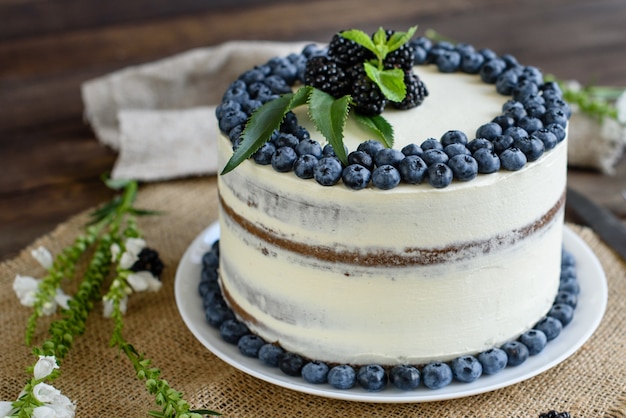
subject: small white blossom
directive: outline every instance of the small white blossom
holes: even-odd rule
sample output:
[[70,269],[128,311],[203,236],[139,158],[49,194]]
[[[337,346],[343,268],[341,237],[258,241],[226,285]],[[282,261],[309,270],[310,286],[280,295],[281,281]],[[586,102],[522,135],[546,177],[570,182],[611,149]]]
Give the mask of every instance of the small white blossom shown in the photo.
[[125,243],[125,245],[126,251],[132,253],[132,254],[137,255],[140,253],[142,249],[146,247],[146,243],[144,239],[138,238],[128,238]]
[[52,386],[48,384],[44,383],[39,383],[33,387],[33,395],[39,402],[46,403],[52,403],[57,396],[61,395],[60,391]]
[[56,292],[55,298],[55,302],[64,309],[69,309],[69,307],[68,303],[71,298],[70,296],[64,293],[62,289],[58,288]]
[[13,409],[12,402],[6,401],[0,401],[0,417],[6,417],[12,415],[13,411]]
[[119,264],[120,268],[125,269],[130,269],[133,265],[138,259],[138,256],[130,253],[128,252],[124,252],[121,257],[120,260]]
[[147,290],[150,291],[158,291],[161,287],[162,283],[149,271],[145,270],[130,274],[127,279],[129,285],[132,287],[135,292],[139,292]]
[[[103,298],[103,316],[107,318],[111,318],[113,311],[113,301],[109,299]],[[122,313],[126,313],[127,307],[127,297],[124,297],[124,298],[120,300],[120,309]]]
[[31,255],[47,270],[51,268],[53,264],[53,258],[51,254],[45,247],[39,246],[38,248],[31,251]]
[[116,262],[118,257],[120,254],[121,250],[120,246],[116,243],[113,243],[110,248],[112,262]]
[[21,304],[25,306],[33,306],[36,299],[36,295],[40,281],[40,280],[34,278],[29,276],[16,275],[15,279],[13,283],[13,289],[19,299]]
[[50,375],[54,369],[58,369],[59,367],[56,360],[55,356],[41,356],[40,354],[39,359],[34,367],[34,375],[35,379],[42,379]]
[[58,418],[58,416],[55,410],[49,405],[43,405],[35,408],[32,415],[35,418]]

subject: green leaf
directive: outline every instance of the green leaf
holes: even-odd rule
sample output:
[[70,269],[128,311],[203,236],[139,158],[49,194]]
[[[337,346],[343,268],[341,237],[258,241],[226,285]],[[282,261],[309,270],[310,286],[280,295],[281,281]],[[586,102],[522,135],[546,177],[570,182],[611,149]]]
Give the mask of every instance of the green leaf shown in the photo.
[[404,74],[402,70],[397,68],[386,70],[381,70],[371,64],[366,62],[364,66],[366,73],[371,80],[378,85],[378,86],[387,99],[396,102],[401,102],[406,95],[406,86],[404,82]]
[[288,93],[266,103],[254,112],[247,124],[242,134],[242,141],[240,145],[231,157],[220,174],[223,175],[231,171],[244,161],[254,154],[263,144],[269,140],[274,130],[280,127],[286,113],[299,105],[305,104],[308,96],[312,88],[306,86],[301,88],[295,93]]
[[335,151],[335,153],[342,163],[347,164],[347,156],[344,148],[343,139],[343,131],[347,118],[351,101],[351,97],[347,95],[337,99],[330,95],[318,89],[313,89],[309,99],[309,116],[315,125],[317,129],[328,141]]
[[395,32],[386,42],[389,52],[396,50],[409,41],[413,36],[417,30],[417,26],[413,26],[406,32]]
[[378,27],[380,28],[374,33],[373,37],[373,41],[375,45],[385,45],[387,42],[387,37],[386,32],[382,27]]
[[376,46],[369,35],[361,30],[353,29],[351,30],[344,31],[340,33],[341,36],[349,40],[351,40],[364,47],[370,51],[376,54],[378,53]]
[[134,180],[126,179],[118,179],[104,178],[103,180],[106,186],[111,189],[116,190],[120,190],[124,188]]
[[394,133],[392,125],[381,115],[373,116],[367,116],[356,113],[354,115],[357,121],[373,132],[387,148],[392,148],[394,143]]

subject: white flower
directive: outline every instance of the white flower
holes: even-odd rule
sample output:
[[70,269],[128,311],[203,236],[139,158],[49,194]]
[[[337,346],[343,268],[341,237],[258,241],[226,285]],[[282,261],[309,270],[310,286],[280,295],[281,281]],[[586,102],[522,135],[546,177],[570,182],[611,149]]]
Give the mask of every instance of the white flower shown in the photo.
[[21,304],[25,306],[33,306],[36,299],[36,295],[40,281],[40,280],[34,278],[29,276],[16,275],[15,279],[13,283],[13,289],[19,299]]
[[162,283],[149,271],[145,270],[130,274],[127,279],[128,283],[133,289],[135,292],[139,292],[147,290],[152,291],[158,291],[161,287]]
[[33,387],[33,395],[39,402],[46,403],[52,403],[57,396],[61,395],[60,391],[52,386],[48,384],[44,383],[39,383]]
[[0,401],[0,417],[6,417],[12,414],[13,410],[12,402],[4,401]]
[[142,249],[146,247],[146,243],[144,239],[138,238],[128,238],[125,243],[125,247],[126,251],[131,253],[135,255],[138,255],[141,251]]
[[63,292],[63,290],[59,288],[57,288],[55,298],[55,302],[64,309],[69,309],[68,301],[72,298],[71,297]]
[[617,112],[617,119],[622,125],[626,125],[626,89],[618,98],[615,103],[615,105]]
[[35,418],[58,418],[58,416],[55,410],[49,405],[45,405],[37,407],[33,410],[33,415],[31,415]]
[[121,257],[120,259],[119,266],[123,269],[130,269],[133,265],[138,259],[138,255],[132,254],[128,252],[124,252]]
[[[113,301],[109,299],[103,298],[103,316],[107,318],[111,318],[113,311]],[[127,302],[128,298],[124,296],[124,298],[120,300],[120,309],[122,313],[126,313],[127,307]]]
[[44,246],[39,246],[38,248],[31,251],[31,255],[47,270],[51,268],[53,264],[53,259],[51,254]]
[[38,360],[34,368],[34,375],[35,379],[42,379],[48,376],[54,369],[58,369],[59,367],[54,356],[42,356],[40,355]]
[[110,248],[112,262],[115,262],[117,259],[121,251],[121,250],[120,246],[116,243],[113,243]]

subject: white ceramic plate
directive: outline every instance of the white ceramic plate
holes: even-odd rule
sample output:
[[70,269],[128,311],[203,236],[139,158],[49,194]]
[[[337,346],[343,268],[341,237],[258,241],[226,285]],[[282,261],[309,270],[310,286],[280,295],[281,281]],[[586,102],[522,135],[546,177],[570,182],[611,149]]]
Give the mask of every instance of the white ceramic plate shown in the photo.
[[573,321],[563,330],[559,337],[549,343],[540,355],[531,357],[520,366],[507,368],[495,375],[481,376],[477,381],[467,384],[454,382],[448,386],[437,390],[431,390],[422,386],[415,391],[402,391],[388,384],[384,391],[372,393],[358,387],[348,390],[338,390],[326,384],[320,385],[310,384],[300,378],[287,376],[278,369],[266,366],[259,360],[241,355],[235,345],[224,342],[217,331],[206,322],[197,286],[201,272],[201,258],[219,236],[219,226],[216,222],[198,236],[186,251],[178,267],[175,279],[175,298],[180,313],[185,323],[196,338],[214,354],[237,369],[263,380],[289,389],[320,396],[353,401],[399,403],[436,401],[463,397],[491,391],[523,381],[544,372],[568,358],[584,344],[597,328],[605,312],[608,291],[604,272],[597,258],[583,240],[567,227],[564,231],[564,246],[576,256],[578,278],[581,290]]

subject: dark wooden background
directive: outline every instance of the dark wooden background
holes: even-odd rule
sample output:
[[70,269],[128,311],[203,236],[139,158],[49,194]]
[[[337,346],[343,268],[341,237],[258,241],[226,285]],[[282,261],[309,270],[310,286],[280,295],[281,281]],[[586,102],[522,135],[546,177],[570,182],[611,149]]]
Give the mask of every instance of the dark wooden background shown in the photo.
[[[354,28],[372,31],[380,26],[401,30],[418,23],[421,31],[432,28],[452,38],[516,55],[521,62],[535,65],[563,79],[576,79],[585,83],[626,86],[626,0],[620,0],[375,0],[325,0],[311,1],[267,0],[0,0],[0,260],[16,255],[20,249],[75,213],[107,200],[112,196],[99,180],[100,175],[111,170],[117,154],[98,143],[89,126],[83,121],[80,85],[84,81],[130,65],[144,63],[192,48],[213,45],[234,39],[299,40],[327,41],[339,29]],[[591,172],[571,170],[569,184],[626,219],[626,204],[619,191],[626,188],[626,164],[622,160],[616,176],[608,177]]]

